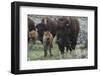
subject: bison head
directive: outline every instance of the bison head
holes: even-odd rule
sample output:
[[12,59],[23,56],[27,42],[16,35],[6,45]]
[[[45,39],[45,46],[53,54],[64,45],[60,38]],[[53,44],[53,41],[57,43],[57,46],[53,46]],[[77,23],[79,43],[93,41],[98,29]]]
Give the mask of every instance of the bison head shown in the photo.
[[71,32],[70,28],[71,30],[69,17],[61,17],[63,18],[59,18],[57,24],[58,22],[57,27],[56,35],[57,35],[56,43],[60,44],[60,45],[69,43],[70,41],[70,32]]

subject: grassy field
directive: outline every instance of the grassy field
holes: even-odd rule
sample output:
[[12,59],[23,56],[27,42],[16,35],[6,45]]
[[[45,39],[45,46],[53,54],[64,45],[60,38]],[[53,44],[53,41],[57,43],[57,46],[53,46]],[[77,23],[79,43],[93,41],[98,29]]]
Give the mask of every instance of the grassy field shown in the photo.
[[[32,44],[32,43],[30,43],[28,44],[28,51],[27,51],[28,53],[27,53],[28,55],[27,55],[27,59],[28,61],[32,61],[32,60],[58,60],[58,59],[62,59],[61,56],[60,57],[59,50],[56,43],[55,43],[55,38],[53,42],[53,48],[52,49],[53,56],[51,56],[49,55],[49,51],[48,51],[48,54],[47,57],[44,57],[44,50],[43,50],[43,46],[40,41],[37,40],[36,42],[36,44]],[[79,49],[78,47],[76,47],[76,50],[73,50],[72,53],[70,54],[70,52],[67,52],[65,51],[64,58],[63,59],[80,59],[80,58],[87,58],[87,55],[88,53],[87,53],[87,49]],[[78,46],[78,45],[77,45]]]

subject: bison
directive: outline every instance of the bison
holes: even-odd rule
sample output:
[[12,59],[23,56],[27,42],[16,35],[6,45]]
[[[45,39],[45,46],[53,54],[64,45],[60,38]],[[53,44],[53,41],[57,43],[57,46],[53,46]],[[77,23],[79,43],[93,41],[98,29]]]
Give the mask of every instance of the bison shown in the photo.
[[35,24],[33,20],[29,17],[28,18],[28,31],[36,30]]
[[53,38],[52,34],[48,31],[45,31],[43,35],[43,39],[44,51],[44,57],[47,56],[47,52],[49,49],[50,56],[52,56],[52,52],[51,51]]
[[29,17],[28,18],[28,43],[30,41],[29,32],[31,32],[33,29],[35,32],[36,29],[34,21]]
[[34,44],[38,38],[38,34],[37,31],[33,30],[28,33],[29,34],[29,38]]
[[56,30],[57,37],[57,41],[58,47],[61,53],[61,55],[64,55],[64,50],[66,46],[66,51],[70,50],[70,52],[74,49],[75,49],[77,43],[77,39],[80,28],[79,26],[79,22],[77,18],[78,17],[73,17],[67,16],[65,17],[59,18],[57,22],[57,32]]
[[39,37],[39,39],[43,44],[43,33],[46,31],[48,31],[52,34],[53,38],[55,37],[56,33],[56,23],[57,25],[56,21],[54,21],[47,17],[44,17],[41,22],[42,23],[37,24],[36,28],[37,28],[38,33]]

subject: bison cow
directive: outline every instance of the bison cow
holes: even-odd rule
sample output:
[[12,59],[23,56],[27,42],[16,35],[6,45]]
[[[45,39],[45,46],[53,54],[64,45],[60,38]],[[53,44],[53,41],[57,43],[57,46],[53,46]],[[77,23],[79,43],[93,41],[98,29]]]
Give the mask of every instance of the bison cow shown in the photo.
[[56,33],[56,21],[54,21],[47,17],[44,17],[41,22],[42,23],[37,24],[36,28],[37,28],[38,33],[39,37],[38,37],[41,42],[43,43],[43,34],[45,31],[49,31],[53,36],[53,39],[55,37]]
[[77,18],[78,17],[73,17],[67,16],[65,17],[59,18],[57,22],[57,32],[56,30],[57,35],[57,39],[58,47],[60,51],[62,56],[64,55],[64,50],[66,46],[66,51],[70,50],[70,52],[74,49],[75,49],[77,43],[77,39],[80,28],[79,26],[79,22]]
[[29,31],[30,33],[33,29],[35,31],[36,30],[34,21],[30,18],[28,16],[28,43],[30,39],[29,35]]

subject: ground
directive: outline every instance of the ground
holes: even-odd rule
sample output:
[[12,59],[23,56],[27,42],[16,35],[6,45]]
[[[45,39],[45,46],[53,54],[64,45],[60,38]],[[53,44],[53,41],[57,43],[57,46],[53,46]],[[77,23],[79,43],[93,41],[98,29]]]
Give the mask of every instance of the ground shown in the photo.
[[76,49],[72,51],[71,55],[69,50],[67,53],[65,50],[64,58],[61,57],[59,50],[56,43],[55,42],[55,38],[53,41],[53,46],[52,50],[53,56],[50,56],[49,53],[47,57],[44,57],[44,53],[43,46],[41,42],[37,40],[36,43],[37,44],[33,44],[31,41],[28,45],[28,52],[27,50],[28,54],[27,52],[28,56],[27,54],[28,58],[28,61],[35,60],[52,60],[65,59],[76,59],[87,58],[88,56],[87,57],[88,52],[87,54],[87,49],[85,48],[79,48],[82,46],[77,44]]
[[[71,55],[70,52],[66,52],[65,50],[65,53],[64,58],[62,58],[59,52],[59,50],[56,43],[55,42],[56,37],[53,41],[53,46],[52,51],[53,55],[51,58],[49,54],[47,57],[44,57],[44,53],[43,46],[40,41],[38,41],[37,39],[36,44],[29,43],[28,46],[28,48],[27,53],[28,51],[27,56],[27,60],[31,61],[32,60],[50,60],[65,59],[79,59],[88,58],[88,37],[87,39],[88,35],[88,17],[78,17],[78,18],[80,25],[80,29],[77,42],[76,49],[72,51]],[[35,25],[36,25],[41,22],[41,19],[45,16],[39,15],[27,15],[32,18],[32,19],[35,23]],[[56,17],[56,19],[62,16],[47,16],[51,19],[55,19]]]

